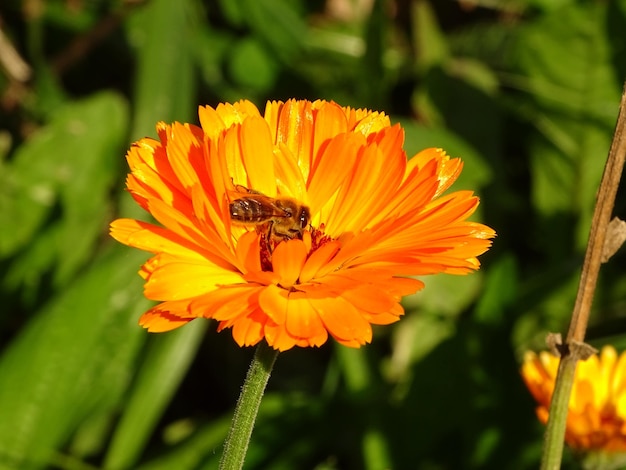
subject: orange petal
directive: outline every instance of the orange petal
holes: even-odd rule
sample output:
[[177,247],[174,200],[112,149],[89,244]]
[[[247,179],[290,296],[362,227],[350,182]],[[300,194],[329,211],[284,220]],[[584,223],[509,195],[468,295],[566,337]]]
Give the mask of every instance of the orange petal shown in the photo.
[[309,197],[307,193],[306,184],[302,173],[297,164],[296,157],[292,155],[289,148],[284,144],[280,144],[274,151],[274,156],[275,182],[278,194],[292,197],[306,205],[310,205]]
[[202,168],[201,164],[202,158],[202,151],[199,143],[188,127],[179,123],[174,123],[168,128],[169,134],[168,143],[166,148],[169,162],[174,173],[181,187],[186,189],[198,183],[198,170]]
[[189,310],[193,316],[198,317],[213,318],[219,321],[229,321],[256,309],[258,305],[258,296],[260,288],[243,284],[240,286],[235,286],[223,287],[207,294],[198,297],[190,302]]
[[276,145],[285,144],[290,151],[289,153],[294,156],[305,181],[308,180],[308,176],[310,171],[312,139],[313,118],[311,110],[311,102],[290,100],[280,107],[277,123],[275,142]]
[[200,106],[198,112],[201,125],[204,132],[207,136],[209,140],[216,140],[221,133],[234,124],[240,124],[246,116],[260,116],[258,109],[250,102],[245,99],[234,104],[219,104],[215,110],[209,106]]
[[439,148],[429,148],[421,151],[410,160],[410,165],[417,165],[421,168],[426,166],[433,162],[437,164],[437,177],[439,181],[439,186],[435,195],[438,196],[448,189],[461,173],[462,167],[462,161],[459,159],[450,159],[446,152]]
[[[401,181],[404,168],[404,164],[398,157],[404,154],[392,155],[385,158],[376,145],[365,146],[359,154],[352,170],[352,176],[348,184],[342,186],[329,217],[327,228],[329,234],[344,232],[358,232],[371,224],[375,217],[379,218],[384,214],[388,214],[388,206],[392,196]],[[377,175],[376,179],[371,175]]]
[[[177,302],[165,302],[152,308],[144,313],[140,318],[139,325],[145,328],[150,332],[164,332],[172,330],[184,325],[194,318],[185,316],[185,311],[181,307],[181,303]],[[183,316],[179,316],[182,312]]]
[[207,245],[207,240],[205,236],[194,223],[187,214],[192,212],[191,206],[185,208],[182,212],[174,208],[170,205],[157,199],[151,199],[149,203],[150,212],[155,218],[159,222],[168,229],[175,233],[179,236],[187,239],[201,246]]
[[145,297],[155,300],[176,300],[192,298],[213,291],[223,285],[243,283],[244,281],[240,274],[209,264],[199,264],[179,261],[181,262],[170,262],[157,267],[150,275],[145,285]]
[[179,197],[183,193],[183,189],[180,185],[176,176],[171,168],[164,149],[160,146],[153,147],[151,142],[147,143],[140,141],[132,146],[127,154],[127,158],[131,172],[127,179],[127,187],[133,196],[145,199],[156,197],[170,204],[174,204],[175,196]]
[[286,332],[285,325],[278,325],[269,323],[265,325],[264,330],[265,338],[270,346],[281,351],[285,351],[292,348],[296,345],[297,340]]
[[240,136],[239,131],[240,125],[229,129],[223,134],[223,138],[218,144],[218,158],[226,162],[227,173],[235,184],[246,186],[249,184],[245,167],[242,158],[242,154],[240,146]]
[[341,245],[338,241],[332,241],[325,244],[313,252],[306,261],[301,270],[299,278],[301,283],[306,283],[313,279],[319,271],[323,267],[334,257],[339,250]]
[[319,345],[326,341],[327,334],[323,324],[318,315],[309,302],[305,295],[298,293],[293,293],[289,295],[288,308],[285,325],[287,332],[291,335],[298,338],[316,338],[316,342],[324,338],[322,342],[315,345]]
[[110,233],[112,237],[121,243],[153,253],[165,252],[182,258],[200,260],[204,258],[201,254],[205,249],[161,227],[153,225],[149,223],[131,219],[117,219],[110,224]]
[[372,313],[385,312],[390,310],[396,303],[394,297],[389,295],[375,286],[373,285],[366,285],[348,290],[342,293],[342,297],[349,302],[359,310]]
[[307,255],[307,250],[302,240],[294,239],[279,243],[272,256],[272,262],[274,273],[279,276],[279,283],[283,288],[288,289],[292,287],[296,282],[305,263]]
[[[348,131],[348,123],[343,109],[335,103],[322,102],[315,117],[313,135],[313,145],[311,151],[312,156],[311,169],[311,173],[320,172],[319,166],[320,162],[324,160],[322,157],[322,149],[327,145],[330,140],[345,135]],[[339,159],[334,159],[336,164]],[[328,177],[332,174],[328,172]]]
[[244,274],[248,272],[259,272],[262,270],[260,257],[259,254],[260,247],[259,240],[259,235],[254,232],[247,232],[242,235],[237,242],[236,253]]
[[254,310],[253,312],[240,318],[234,323],[232,333],[233,337],[239,346],[252,346],[261,341],[264,337],[264,326],[266,315],[259,310]]
[[199,120],[202,128],[209,140],[215,140],[226,127],[226,125],[219,114],[211,106],[200,106],[198,110]]
[[278,287],[275,285],[269,285],[262,290],[259,296],[259,304],[261,308],[276,325],[284,325],[288,309],[287,302],[288,304],[288,298],[287,291]]
[[404,310],[401,304],[395,303],[389,311],[383,312],[365,312],[363,315],[366,320],[370,323],[376,325],[388,325],[396,322],[400,320],[401,316],[404,315]]
[[274,167],[273,144],[268,126],[265,120],[260,117],[250,117],[243,122],[240,132],[240,141],[242,158],[245,166],[250,188],[270,196],[276,196],[276,180],[274,172]]
[[[333,225],[329,216],[334,205],[337,191],[343,186],[348,184],[357,156],[357,152],[365,142],[363,136],[352,134],[342,134],[328,141],[326,145],[320,150],[316,166],[309,176],[308,190],[309,198],[309,203],[314,214],[321,213],[320,217],[326,225],[326,230],[329,235],[333,234]],[[317,218],[315,222],[319,224]]]
[[324,299],[310,298],[310,303],[317,312],[329,333],[336,339],[351,341],[355,341],[361,344],[370,343],[372,336],[372,332],[370,324],[366,321],[357,309],[348,302],[341,298],[328,298]]
[[361,133],[366,136],[380,131],[390,126],[390,121],[388,116],[381,112],[375,112],[363,109],[355,110],[354,116],[357,120],[356,124],[353,131]]
[[241,100],[232,104],[228,103],[221,103],[216,107],[216,111],[229,129],[234,124],[240,124],[244,121],[246,117],[252,117],[260,115],[258,110],[254,104],[247,100]]

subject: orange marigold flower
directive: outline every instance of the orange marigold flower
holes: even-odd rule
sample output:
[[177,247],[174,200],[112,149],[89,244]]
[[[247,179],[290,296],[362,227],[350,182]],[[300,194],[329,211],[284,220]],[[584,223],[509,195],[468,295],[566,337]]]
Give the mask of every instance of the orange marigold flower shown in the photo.
[[141,267],[146,297],[162,302],[142,315],[139,323],[153,332],[169,331],[199,317],[217,319],[220,330],[230,327],[238,345],[254,345],[264,338],[274,349],[285,350],[297,346],[321,346],[330,335],[343,345],[355,347],[371,342],[373,324],[392,324],[404,313],[399,299],[424,287],[421,281],[408,277],[439,273],[465,274],[480,266],[476,257],[487,250],[495,231],[484,225],[466,221],[478,205],[478,199],[466,190],[441,196],[460,174],[462,163],[438,149],[423,150],[408,161],[403,149],[404,131],[399,125],[392,126],[384,113],[341,107],[330,101],[269,102],[263,116],[250,101],[199,108],[200,126],[178,123],[157,125],[159,140],[144,138],[135,143],[126,155],[131,170],[126,186],[136,201],[162,225],[122,218],[111,223],[111,234],[117,241],[156,254]]
[[[599,354],[577,364],[572,392],[569,404],[565,440],[569,446],[576,450],[591,451],[626,452],[626,352],[618,356],[613,346],[604,346]],[[559,358],[545,351],[538,355],[533,352],[526,352],[521,371],[522,377],[538,404],[536,412],[540,420],[545,424],[548,420],[550,403],[554,388],[559,362]]]

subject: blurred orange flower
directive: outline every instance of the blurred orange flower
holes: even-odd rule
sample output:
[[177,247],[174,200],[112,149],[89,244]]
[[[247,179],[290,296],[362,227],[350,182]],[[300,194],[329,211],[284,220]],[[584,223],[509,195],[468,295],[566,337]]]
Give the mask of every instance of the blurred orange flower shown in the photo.
[[[588,451],[626,452],[626,352],[618,356],[613,346],[604,346],[599,356],[595,355],[577,364],[574,382],[568,410],[565,439],[568,445],[574,449]],[[533,352],[526,352],[521,370],[522,376],[531,393],[539,404],[536,411],[540,420],[545,424],[549,415],[549,408],[559,364],[559,358],[545,351],[538,355]]]
[[485,225],[466,221],[478,206],[478,199],[466,190],[442,196],[459,174],[463,164],[438,149],[424,150],[408,161],[402,148],[405,133],[399,125],[392,126],[384,113],[341,107],[330,101],[269,102],[263,116],[250,101],[199,108],[200,126],[178,123],[157,125],[159,140],[144,138],[135,143],[126,155],[131,170],[126,186],[136,201],[162,225],[122,218],[111,223],[111,234],[119,242],[156,254],[141,267],[146,297],[163,302],[143,314],[139,323],[153,332],[172,330],[198,317],[217,319],[220,330],[230,327],[238,345],[254,345],[264,338],[274,349],[285,350],[297,346],[321,346],[330,335],[345,346],[358,347],[372,340],[371,324],[392,324],[404,313],[399,299],[424,287],[421,281],[408,277],[439,273],[465,274],[480,267],[476,257],[486,251],[495,232]]

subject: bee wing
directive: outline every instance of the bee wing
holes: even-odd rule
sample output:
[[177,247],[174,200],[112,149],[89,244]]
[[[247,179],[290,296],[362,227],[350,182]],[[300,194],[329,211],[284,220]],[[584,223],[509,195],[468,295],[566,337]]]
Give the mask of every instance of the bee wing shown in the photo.
[[242,185],[236,184],[233,186],[235,190],[229,190],[229,193],[238,194],[241,196],[245,195],[256,194],[262,194],[256,191],[251,189],[250,189]]
[[266,196],[260,195],[249,195],[233,200],[230,204],[230,214],[232,220],[240,223],[244,223],[260,224],[278,218],[285,218],[290,215],[283,209],[275,205],[274,200]]
[[273,204],[274,199],[259,192],[253,190],[241,185],[235,185],[235,189],[227,191],[228,198],[230,202],[233,202],[240,199],[252,198],[269,205]]

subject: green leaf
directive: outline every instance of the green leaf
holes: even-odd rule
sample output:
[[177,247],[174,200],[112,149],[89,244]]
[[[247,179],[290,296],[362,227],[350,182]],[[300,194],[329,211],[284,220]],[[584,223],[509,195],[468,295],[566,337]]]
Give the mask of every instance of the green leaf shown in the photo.
[[504,316],[515,299],[517,294],[518,280],[518,276],[516,259],[511,256],[503,256],[491,265],[486,277],[485,286],[481,294],[475,313],[475,317],[480,323],[492,325],[501,323]]
[[246,13],[245,6],[244,2],[228,0],[218,0],[220,12],[225,18],[231,26],[240,27],[245,24]]
[[260,42],[253,38],[244,38],[233,45],[230,52],[229,68],[235,82],[242,86],[250,89],[255,92],[266,92],[273,86],[277,76],[278,69],[277,64],[270,54]]
[[479,152],[461,138],[446,129],[436,127],[430,128],[408,119],[397,119],[405,130],[405,150],[409,158],[416,154],[420,151],[431,147],[442,148],[453,158],[461,158],[464,163],[463,170],[457,182],[453,185],[452,190],[465,189],[478,190],[491,182],[493,175],[491,168]]
[[422,311],[426,311],[441,317],[445,316],[449,317],[453,317],[459,314],[473,302],[480,293],[482,285],[482,272],[478,271],[465,275],[440,274],[421,278],[427,287],[413,295],[404,298],[403,303],[407,308],[418,308]]
[[155,125],[159,121],[171,122],[175,120],[190,122],[195,112],[195,84],[193,66],[194,39],[196,35],[198,14],[195,2],[191,0],[172,1],[168,0],[153,0],[135,11],[126,23],[130,39],[134,46],[138,59],[136,72],[134,109],[135,113],[132,125],[131,137],[135,139],[154,134]]
[[287,63],[303,49],[308,27],[294,7],[294,2],[289,0],[243,0],[244,9],[248,26],[263,40],[269,44],[272,50],[281,61]]
[[491,162],[495,162],[502,158],[502,129],[504,120],[498,104],[494,89],[493,77],[489,78],[489,68],[480,66],[478,62],[454,59],[447,62],[444,67],[432,67],[424,77],[424,86],[416,89],[413,99],[417,114],[434,127],[444,127],[470,144],[478,152]]
[[386,436],[384,432],[380,429],[371,425],[364,431],[362,447],[363,445],[363,460],[366,464],[366,469],[373,470],[384,468],[392,468],[392,460],[390,454],[389,436]]
[[432,312],[410,311],[392,331],[392,353],[389,361],[385,366],[385,374],[391,382],[404,384],[411,379],[410,368],[425,357],[439,345],[454,334],[456,330],[456,318],[439,316]]
[[517,62],[526,79],[523,83],[533,100],[520,110],[538,131],[530,140],[533,203],[545,217],[553,217],[559,213],[574,214],[578,217],[578,229],[575,237],[579,248],[586,242],[595,196],[610,144],[622,86],[614,70],[611,43],[607,25],[607,5],[599,3],[567,6],[542,17],[522,31],[517,50]]
[[231,422],[231,416],[227,415],[200,427],[188,438],[174,447],[148,462],[135,468],[139,470],[192,470],[209,468],[217,470],[222,451],[222,447]]
[[442,342],[454,334],[458,317],[477,297],[481,291],[483,277],[481,271],[464,276],[441,274],[434,276],[427,276],[423,280],[427,286],[422,290],[403,299],[403,304],[407,311],[406,317],[394,326],[392,344],[393,353],[387,366],[386,375],[395,381],[406,380],[410,367],[424,357]]
[[372,372],[367,361],[366,353],[361,349],[355,349],[349,348],[339,345],[335,346],[335,354],[341,369],[343,373],[343,377],[346,383],[346,388],[353,393],[361,392],[368,389],[373,381]]
[[226,80],[224,73],[223,66],[228,60],[231,49],[238,39],[235,35],[226,31],[214,31],[208,28],[202,28],[195,31],[194,46],[194,59],[199,69],[203,85],[209,88],[215,93],[221,96],[224,92],[223,89],[228,89],[230,85]]
[[413,36],[413,45],[416,52],[416,61],[417,65],[420,69],[425,70],[434,65],[442,63],[449,55],[447,40],[440,27],[437,21],[436,15],[429,1],[419,0],[412,3],[411,16]]
[[136,354],[146,334],[136,324],[136,318],[148,305],[141,293],[141,280],[129,266],[139,265],[146,255],[115,247],[99,258],[97,263],[33,319],[6,349],[0,359],[0,442],[2,446],[2,461],[12,468],[48,468],[53,452],[68,440],[71,434],[86,417],[99,410],[109,410],[117,404],[128,383]]
[[[552,11],[557,10],[562,7],[575,4],[577,0],[527,0],[526,2],[529,6],[542,9],[546,11]],[[522,3],[517,0],[513,0],[509,3]]]
[[109,193],[116,175],[120,151],[126,134],[128,110],[122,98],[114,93],[102,92],[87,99],[66,105],[57,111],[50,123],[17,150],[14,158],[0,177],[0,199],[3,208],[0,215],[0,256],[7,256],[13,252],[23,250],[6,274],[10,285],[35,283],[45,270],[54,268],[55,281],[61,284],[70,278],[90,257],[110,214]]
[[513,344],[535,349],[545,348],[545,336],[547,331],[564,331],[568,326],[575,301],[580,277],[580,266],[582,262],[582,257],[573,257],[570,254],[570,258],[559,263],[553,262],[547,265],[540,271],[535,270],[532,275],[519,284],[514,312],[524,312],[524,315],[519,315],[512,334]]
[[133,385],[131,394],[127,401],[123,417],[114,434],[111,446],[105,460],[105,468],[113,469],[134,467],[155,427],[194,358],[198,347],[209,322],[202,320],[198,320],[187,325],[183,328],[154,337],[146,354],[146,358]]
[[[133,13],[125,23],[130,41],[134,47],[138,62],[135,71],[133,108],[134,112],[130,135],[132,140],[155,135],[155,128],[159,120],[168,123],[175,121],[186,122],[197,122],[196,114],[196,87],[193,61],[199,14],[195,0],[170,1],[166,0],[155,0],[147,3]],[[121,199],[120,212],[128,217],[141,217],[145,214],[133,200],[125,195]]]

